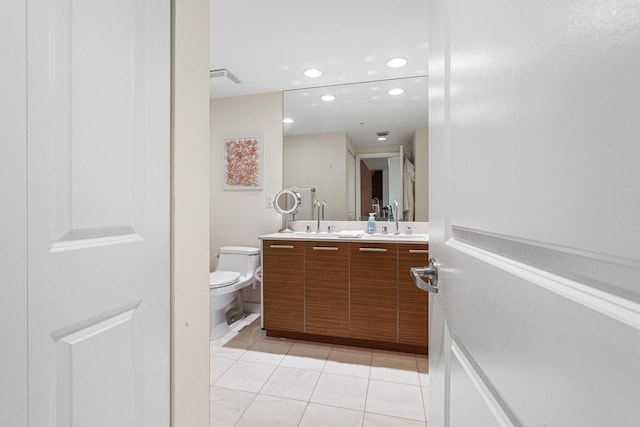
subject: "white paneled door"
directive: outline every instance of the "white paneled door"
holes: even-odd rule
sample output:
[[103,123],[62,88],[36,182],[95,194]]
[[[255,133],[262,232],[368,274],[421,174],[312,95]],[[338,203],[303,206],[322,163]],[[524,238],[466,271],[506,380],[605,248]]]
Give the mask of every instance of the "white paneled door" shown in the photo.
[[169,426],[169,296],[170,2],[165,0],[28,0],[26,4],[27,43],[28,296],[28,397],[30,426],[119,426]]
[[431,0],[429,26],[430,38],[430,254],[440,262],[439,292],[430,299],[430,427],[503,426],[638,426],[640,422],[640,130],[640,3],[636,1],[581,1]]

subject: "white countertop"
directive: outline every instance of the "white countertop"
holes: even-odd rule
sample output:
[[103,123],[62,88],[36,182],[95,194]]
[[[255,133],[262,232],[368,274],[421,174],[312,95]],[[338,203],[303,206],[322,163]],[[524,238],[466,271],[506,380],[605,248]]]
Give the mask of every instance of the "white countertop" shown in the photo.
[[402,234],[394,235],[393,233],[387,234],[364,234],[362,238],[339,237],[337,233],[319,232],[310,232],[274,233],[260,236],[259,240],[287,240],[320,241],[362,242],[397,243],[412,243],[417,244],[429,242],[428,234],[410,234],[412,235]]

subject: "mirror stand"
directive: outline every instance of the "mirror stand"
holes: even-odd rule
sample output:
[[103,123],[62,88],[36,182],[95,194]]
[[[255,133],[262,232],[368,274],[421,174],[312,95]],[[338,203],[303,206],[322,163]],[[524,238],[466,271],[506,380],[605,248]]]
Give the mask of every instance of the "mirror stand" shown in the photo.
[[282,227],[284,227],[277,232],[281,233],[292,233],[295,231],[289,228],[288,227],[288,222],[286,214],[282,214],[283,219],[283,223]]

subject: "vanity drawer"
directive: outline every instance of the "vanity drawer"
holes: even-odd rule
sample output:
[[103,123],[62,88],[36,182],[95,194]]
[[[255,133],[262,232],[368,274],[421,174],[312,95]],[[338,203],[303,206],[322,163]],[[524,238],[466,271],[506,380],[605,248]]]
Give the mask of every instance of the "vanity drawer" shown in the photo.
[[361,339],[391,342],[396,342],[397,338],[397,251],[398,245],[394,243],[350,243],[350,337]]
[[345,242],[329,242],[307,241],[305,250],[305,333],[344,337],[349,337],[349,244]]
[[305,257],[305,246],[304,241],[264,240],[262,249],[263,253],[263,321],[265,329],[298,332],[304,332],[304,279]]
[[404,344],[418,345],[426,347],[428,343],[428,293],[417,288],[410,273],[411,267],[428,265],[428,244],[399,244],[398,251],[398,282],[399,286],[398,297],[398,342]]

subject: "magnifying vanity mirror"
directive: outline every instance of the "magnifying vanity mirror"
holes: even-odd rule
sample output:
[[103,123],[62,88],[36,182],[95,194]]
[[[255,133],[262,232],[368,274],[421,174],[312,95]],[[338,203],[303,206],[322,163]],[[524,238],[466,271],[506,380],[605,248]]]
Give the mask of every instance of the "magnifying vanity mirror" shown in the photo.
[[297,192],[287,189],[283,189],[275,195],[273,202],[274,209],[283,216],[283,228],[278,231],[281,233],[290,233],[294,231],[288,227],[287,215],[295,215],[300,207],[301,199],[301,195]]
[[[316,187],[315,197],[327,201],[326,220],[367,220],[369,212],[375,212],[377,220],[389,220],[389,207],[396,199],[403,208],[399,219],[407,221],[428,221],[428,156],[427,124],[428,119],[427,76],[414,77],[285,91],[283,95],[284,114],[283,135],[284,168],[283,187]],[[324,101],[320,98],[331,94],[334,100]],[[400,89],[398,95],[390,95],[392,89]]]

